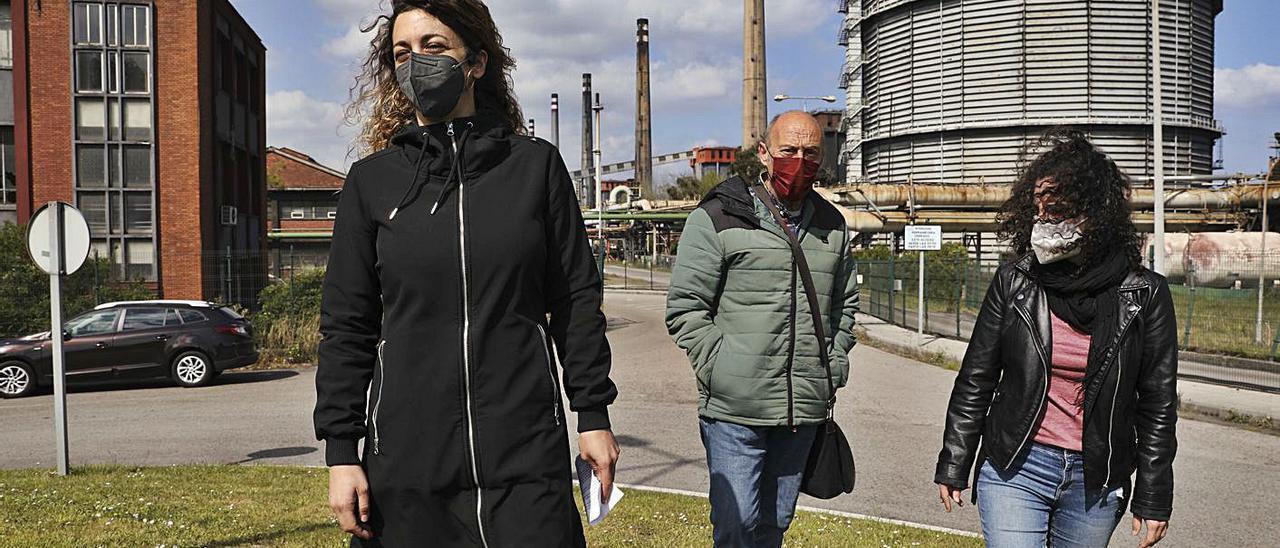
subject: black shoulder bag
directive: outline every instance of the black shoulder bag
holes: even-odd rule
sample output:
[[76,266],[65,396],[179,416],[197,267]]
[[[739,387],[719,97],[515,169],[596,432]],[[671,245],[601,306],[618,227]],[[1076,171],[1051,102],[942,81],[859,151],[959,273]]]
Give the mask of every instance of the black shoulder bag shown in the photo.
[[766,206],[787,237],[797,269],[803,284],[818,342],[820,357],[826,371],[829,396],[826,421],[816,434],[807,460],[800,491],[816,498],[830,499],[842,494],[852,492],[855,484],[856,471],[851,448],[844,434],[834,420],[833,411],[836,399],[825,333],[814,283],[805,256],[797,238],[787,227],[787,223],[763,186],[758,183],[752,186],[755,193]]

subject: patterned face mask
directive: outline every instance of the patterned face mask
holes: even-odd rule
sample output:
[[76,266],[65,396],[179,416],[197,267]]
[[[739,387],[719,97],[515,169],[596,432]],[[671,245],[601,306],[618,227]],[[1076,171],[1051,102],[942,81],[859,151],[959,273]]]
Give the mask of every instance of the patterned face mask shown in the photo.
[[1033,226],[1030,243],[1037,259],[1040,264],[1048,264],[1077,256],[1081,251],[1080,241],[1084,237],[1077,220],[1070,219],[1054,222],[1042,220],[1036,222]]

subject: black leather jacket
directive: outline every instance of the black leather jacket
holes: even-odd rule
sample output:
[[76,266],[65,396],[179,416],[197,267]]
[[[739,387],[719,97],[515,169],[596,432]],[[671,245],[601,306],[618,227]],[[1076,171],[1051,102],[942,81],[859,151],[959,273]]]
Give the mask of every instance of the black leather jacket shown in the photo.
[[[1099,490],[1128,484],[1131,475],[1137,470],[1130,500],[1133,514],[1145,519],[1168,520],[1172,509],[1173,477],[1172,463],[1176,450],[1177,390],[1177,338],[1175,311],[1165,277],[1145,269],[1129,274],[1120,287],[1119,319],[1116,332],[1105,335],[1119,338],[1117,349],[1085,391],[1083,438],[1085,488]],[[1052,348],[1049,305],[1042,289],[1030,276],[1031,258],[1029,254],[999,268],[987,292],[949,402],[945,430],[935,474],[936,483],[965,488],[976,460],[987,457],[998,469],[1009,469],[1027,452],[1045,409]]]

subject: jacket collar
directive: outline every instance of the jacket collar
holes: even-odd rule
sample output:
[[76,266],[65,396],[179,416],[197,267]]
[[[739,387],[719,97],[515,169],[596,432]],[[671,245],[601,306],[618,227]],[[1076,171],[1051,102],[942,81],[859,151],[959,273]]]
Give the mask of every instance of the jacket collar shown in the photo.
[[[469,176],[483,172],[505,159],[509,152],[511,131],[494,118],[482,114],[470,117],[453,119],[454,135],[463,159],[463,173]],[[413,164],[425,147],[427,159],[424,172],[440,176],[447,174],[452,163],[451,144],[448,132],[448,123],[443,122],[420,127],[416,121],[408,122],[391,140],[391,145],[398,148],[408,163]]]
[[[775,221],[761,200],[770,198],[755,196],[746,180],[738,176],[733,176],[716,186],[700,201],[699,206],[715,200],[719,202],[723,211],[727,214],[740,218],[756,228],[774,229],[780,237],[787,238],[782,228]],[[807,226],[817,209],[812,200],[819,199],[812,190],[806,197],[803,205],[801,217],[801,227]]]

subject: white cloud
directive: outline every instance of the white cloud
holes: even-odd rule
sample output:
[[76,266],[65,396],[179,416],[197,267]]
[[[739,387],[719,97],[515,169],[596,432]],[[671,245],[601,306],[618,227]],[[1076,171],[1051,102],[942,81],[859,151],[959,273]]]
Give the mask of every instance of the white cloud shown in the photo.
[[[651,89],[656,125],[670,122],[672,116],[698,117],[711,109],[738,101],[741,93],[741,64],[742,0],[725,0],[485,0],[518,64],[513,77],[526,118],[536,118],[538,135],[550,138],[549,94],[560,94],[560,146],[571,170],[580,164],[581,74],[592,73],[594,91],[601,94],[605,107],[605,162],[630,159],[634,151],[635,65],[636,18],[649,18],[651,38]],[[319,9],[344,29],[341,35],[320,38],[325,53],[354,63],[366,52],[371,35],[358,31],[389,9],[389,0],[314,0]],[[766,18],[770,40],[808,35],[838,16],[830,0],[768,0]],[[319,143],[332,137],[340,119],[339,105],[308,100],[301,92],[273,92],[278,110],[316,109],[313,119],[332,119],[322,131],[273,132],[273,144],[286,144],[283,137]],[[690,144],[655,142],[655,153],[674,152]],[[270,118],[272,123],[302,123],[281,120],[284,116]],[[771,55],[771,66],[784,61]],[[729,134],[739,132],[735,123]],[[317,149],[317,159],[325,154]]]
[[1280,66],[1257,63],[1241,68],[1220,68],[1215,70],[1215,101],[1218,106],[1229,107],[1251,107],[1280,106]]
[[266,100],[268,141],[272,146],[287,146],[311,155],[321,163],[344,171],[349,162],[347,157],[348,147],[354,134],[354,129],[343,124],[343,107],[338,103],[314,99],[301,90],[285,90],[269,93]]

